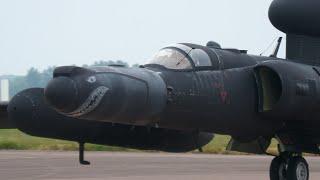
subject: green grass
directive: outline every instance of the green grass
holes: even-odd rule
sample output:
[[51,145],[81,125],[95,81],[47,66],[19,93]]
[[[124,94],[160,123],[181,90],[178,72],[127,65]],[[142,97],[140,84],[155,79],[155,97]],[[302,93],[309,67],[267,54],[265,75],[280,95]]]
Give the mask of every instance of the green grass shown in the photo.
[[[0,130],[0,150],[59,150],[74,151],[78,149],[78,144],[75,142],[66,141],[50,139],[34,137],[25,134],[20,131],[16,130]],[[206,145],[203,149],[205,153],[226,154],[239,154],[237,153],[224,151],[230,139],[230,136],[216,135],[213,141]],[[104,146],[102,145],[86,144],[86,150],[93,151],[136,151],[134,150],[117,147]],[[269,147],[269,152],[275,153],[276,149],[276,143],[274,140],[270,148]]]
[[225,150],[231,137],[227,136],[219,135],[215,135],[215,138],[207,145],[203,147],[203,151],[206,153],[224,154],[229,153],[226,151]]
[[[79,145],[75,142],[66,141],[58,140],[51,139],[41,138],[30,136],[17,130],[0,130],[0,149],[5,150],[65,150],[70,151],[77,150]],[[117,147],[113,147],[100,145],[86,144],[86,149],[90,151],[131,151],[131,150],[123,148]]]
[[[246,154],[244,153],[233,152],[227,151],[225,150],[227,146],[229,141],[232,138],[229,136],[219,135],[215,135],[215,136],[214,140],[209,143],[209,144],[204,147],[203,148],[204,152],[206,153],[223,154]],[[268,153],[275,154],[277,153],[277,141],[274,139],[273,139],[270,146],[267,151]]]

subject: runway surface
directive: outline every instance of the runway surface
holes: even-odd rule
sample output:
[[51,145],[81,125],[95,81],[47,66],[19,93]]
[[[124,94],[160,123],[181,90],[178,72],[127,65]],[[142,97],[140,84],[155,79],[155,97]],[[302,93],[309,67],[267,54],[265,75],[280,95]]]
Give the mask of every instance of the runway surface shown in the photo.
[[[0,151],[0,179],[7,180],[7,179],[38,180],[96,180],[104,179],[119,180],[214,180],[268,180],[268,169],[272,158],[265,156],[233,156],[213,155],[191,154],[142,153],[118,153],[90,152],[86,153],[86,159],[91,161],[92,165],[88,166],[82,166],[78,164],[78,156],[77,152],[41,152],[19,151]],[[320,157],[311,157],[306,159],[309,161],[311,170],[311,180],[320,178]]]

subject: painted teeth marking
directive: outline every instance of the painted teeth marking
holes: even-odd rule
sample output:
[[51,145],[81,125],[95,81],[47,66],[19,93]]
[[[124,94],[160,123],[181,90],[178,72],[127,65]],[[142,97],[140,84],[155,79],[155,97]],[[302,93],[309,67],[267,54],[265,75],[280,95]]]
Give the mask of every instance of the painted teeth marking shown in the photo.
[[68,116],[77,117],[87,114],[93,111],[100,103],[104,96],[109,90],[109,88],[102,86],[99,87],[93,91],[91,93],[84,103],[76,110],[70,113],[67,113]]

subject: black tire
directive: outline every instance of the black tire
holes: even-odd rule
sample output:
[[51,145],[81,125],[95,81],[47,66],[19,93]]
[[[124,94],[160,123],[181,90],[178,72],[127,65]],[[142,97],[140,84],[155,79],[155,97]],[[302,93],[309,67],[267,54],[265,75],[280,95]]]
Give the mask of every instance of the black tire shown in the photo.
[[286,180],[286,171],[287,165],[285,159],[281,158],[283,157],[278,156],[273,159],[271,163],[269,175],[270,175],[270,180]]
[[299,156],[295,157],[293,157],[289,159],[287,173],[288,180],[309,180],[309,167],[307,162],[303,157]]

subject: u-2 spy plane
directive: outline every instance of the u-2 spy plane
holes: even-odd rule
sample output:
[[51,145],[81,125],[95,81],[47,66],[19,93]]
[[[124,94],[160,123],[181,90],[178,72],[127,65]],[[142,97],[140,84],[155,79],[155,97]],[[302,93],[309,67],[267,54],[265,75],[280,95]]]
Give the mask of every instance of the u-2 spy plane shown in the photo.
[[10,102],[1,105],[1,128],[15,127],[26,133],[36,136],[69,140],[79,142],[79,156],[81,164],[90,164],[83,159],[84,143],[92,143],[144,149],[149,149],[173,152],[183,152],[199,149],[213,138],[213,133],[232,135],[232,139],[228,146],[228,150],[259,154],[265,154],[272,138],[277,138],[279,153],[273,160],[270,167],[270,180],[309,180],[309,169],[306,160],[302,157],[302,153],[320,154],[320,132],[318,128],[320,124],[320,54],[319,50],[320,40],[320,0],[273,0],[269,10],[269,17],[272,24],[287,35],[286,59],[277,58],[281,38],[272,56],[267,57],[250,55],[244,50],[222,48],[218,43],[211,41],[205,46],[187,43],[176,44],[162,49],[146,64],[138,68],[129,68],[117,65],[104,67],[93,67],[87,68],[72,66],[59,67],[55,69],[52,79],[45,89],[35,88],[25,90],[14,96]]

